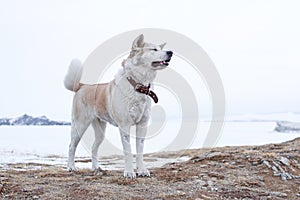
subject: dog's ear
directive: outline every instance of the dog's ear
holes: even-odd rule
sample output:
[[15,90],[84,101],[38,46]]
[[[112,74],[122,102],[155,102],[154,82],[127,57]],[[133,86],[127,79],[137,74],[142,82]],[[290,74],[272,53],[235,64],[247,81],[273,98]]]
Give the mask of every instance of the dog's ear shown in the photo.
[[132,47],[132,49],[140,48],[143,47],[144,43],[144,35],[142,34],[138,36],[134,41]]
[[164,43],[160,45],[159,45],[161,49],[165,48],[163,47],[168,43]]

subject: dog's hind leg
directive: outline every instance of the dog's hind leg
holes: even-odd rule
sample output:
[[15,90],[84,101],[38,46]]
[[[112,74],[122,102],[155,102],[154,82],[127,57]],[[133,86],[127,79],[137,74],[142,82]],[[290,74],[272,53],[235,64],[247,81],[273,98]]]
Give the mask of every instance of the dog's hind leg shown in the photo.
[[99,119],[94,119],[92,123],[93,128],[95,133],[95,139],[92,148],[92,168],[97,174],[98,166],[98,150],[100,145],[103,141],[104,139],[106,126],[106,122],[102,121]]
[[75,161],[74,163],[75,152],[78,144],[81,138],[91,122],[86,119],[84,120],[80,119],[82,120],[72,120],[71,133],[71,141],[69,147],[68,166],[69,167],[67,167],[69,171],[74,171],[75,169]]

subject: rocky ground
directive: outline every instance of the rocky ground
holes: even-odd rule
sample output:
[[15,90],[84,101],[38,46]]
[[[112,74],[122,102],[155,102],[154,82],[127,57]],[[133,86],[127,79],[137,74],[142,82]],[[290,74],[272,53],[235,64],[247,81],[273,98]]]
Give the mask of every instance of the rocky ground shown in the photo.
[[185,162],[176,162],[165,165],[163,167],[151,169],[152,177],[139,177],[133,180],[122,178],[122,171],[102,171],[102,175],[94,175],[91,170],[80,170],[76,172],[67,172],[64,168],[56,166],[39,165],[39,169],[23,170],[33,165],[36,167],[37,164],[21,164],[11,166],[13,170],[4,170],[0,171],[0,198],[5,199],[254,199],[300,199],[300,138],[280,144],[274,144],[259,146],[227,147],[210,149],[189,150],[177,152],[146,155],[146,160],[153,159],[156,157],[163,157],[167,158],[179,156],[189,156],[191,159]]

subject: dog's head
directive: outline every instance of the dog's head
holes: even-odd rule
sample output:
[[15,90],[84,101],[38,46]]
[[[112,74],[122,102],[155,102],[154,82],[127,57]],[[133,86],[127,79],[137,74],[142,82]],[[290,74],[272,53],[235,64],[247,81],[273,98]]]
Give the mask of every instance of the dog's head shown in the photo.
[[154,70],[158,70],[166,68],[169,64],[170,61],[173,54],[173,52],[164,50],[163,49],[166,44],[166,43],[159,45],[157,45],[149,43],[145,43],[143,34],[142,34],[136,38],[133,43],[129,58],[130,59],[132,64],[138,66],[143,66],[148,67]]

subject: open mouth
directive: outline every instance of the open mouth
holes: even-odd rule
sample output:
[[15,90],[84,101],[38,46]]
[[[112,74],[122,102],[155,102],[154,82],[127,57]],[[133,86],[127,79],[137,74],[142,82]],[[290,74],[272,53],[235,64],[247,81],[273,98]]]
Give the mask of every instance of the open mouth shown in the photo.
[[160,61],[156,61],[152,62],[152,66],[155,67],[164,66],[168,66],[171,59],[166,59],[168,60]]

